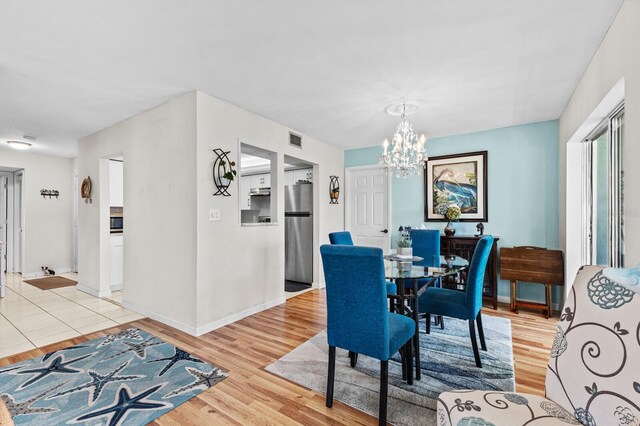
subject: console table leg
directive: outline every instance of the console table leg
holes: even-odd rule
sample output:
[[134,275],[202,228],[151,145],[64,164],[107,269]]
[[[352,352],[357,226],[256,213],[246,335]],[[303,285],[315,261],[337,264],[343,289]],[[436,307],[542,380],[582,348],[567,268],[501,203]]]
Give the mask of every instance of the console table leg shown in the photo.
[[516,281],[511,281],[511,285],[510,300],[511,301],[510,306],[511,311],[515,311],[516,307]]

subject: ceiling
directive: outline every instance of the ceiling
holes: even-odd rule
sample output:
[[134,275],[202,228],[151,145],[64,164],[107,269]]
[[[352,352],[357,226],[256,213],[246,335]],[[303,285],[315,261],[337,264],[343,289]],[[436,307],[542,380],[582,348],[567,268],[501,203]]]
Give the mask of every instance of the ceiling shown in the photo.
[[3,0],[0,4],[0,141],[36,135],[33,152],[71,157],[76,156],[78,139],[189,91],[200,90],[329,143],[346,148],[377,145],[392,133],[399,119],[384,113],[384,107],[405,97],[421,109],[409,118],[417,130],[433,137],[558,118],[618,10],[623,0],[513,0],[317,1],[285,0],[257,1],[165,0],[111,1],[81,0],[49,1]]

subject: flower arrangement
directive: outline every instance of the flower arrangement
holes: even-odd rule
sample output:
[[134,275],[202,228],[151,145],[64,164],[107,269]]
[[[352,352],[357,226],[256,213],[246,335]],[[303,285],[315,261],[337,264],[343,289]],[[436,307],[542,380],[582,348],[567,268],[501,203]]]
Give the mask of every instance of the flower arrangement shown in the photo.
[[400,226],[398,230],[400,232],[400,236],[397,241],[397,247],[400,248],[408,248],[412,247],[412,241],[410,233],[411,231],[411,227],[409,226]]
[[448,206],[445,213],[443,213],[445,217],[449,222],[454,221],[455,221],[460,218],[461,214],[461,210],[459,206],[455,205],[451,205],[449,206]]

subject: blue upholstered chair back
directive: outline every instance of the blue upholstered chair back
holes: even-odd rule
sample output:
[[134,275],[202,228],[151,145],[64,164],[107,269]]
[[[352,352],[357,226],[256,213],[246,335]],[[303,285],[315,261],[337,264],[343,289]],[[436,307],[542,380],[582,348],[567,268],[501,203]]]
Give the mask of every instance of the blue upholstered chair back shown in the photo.
[[383,258],[383,252],[380,248],[340,245],[322,245],[320,249],[326,282],[327,310],[327,326],[328,344],[379,359],[389,359],[389,329],[386,285]]
[[353,242],[350,232],[346,231],[342,231],[344,232],[334,232],[329,234],[329,239],[331,244],[338,245],[354,245]]
[[486,267],[494,240],[493,236],[484,236],[477,243],[471,262],[467,278],[466,295],[466,305],[471,315],[471,318],[475,318],[482,306],[482,291]]
[[433,266],[440,267],[440,230],[411,230],[411,235],[413,251],[413,255],[421,257],[425,260],[418,262],[413,263],[420,266]]

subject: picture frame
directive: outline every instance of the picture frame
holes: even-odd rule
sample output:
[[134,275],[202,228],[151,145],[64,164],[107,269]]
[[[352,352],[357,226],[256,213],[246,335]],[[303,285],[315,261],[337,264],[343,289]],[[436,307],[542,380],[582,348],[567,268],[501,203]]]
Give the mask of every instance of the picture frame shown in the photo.
[[443,212],[448,205],[457,205],[461,208],[462,213],[458,221],[463,222],[488,222],[488,195],[487,186],[488,180],[487,171],[488,151],[483,151],[431,157],[425,161],[425,205],[424,209],[425,221],[430,222],[438,222],[447,221]]

